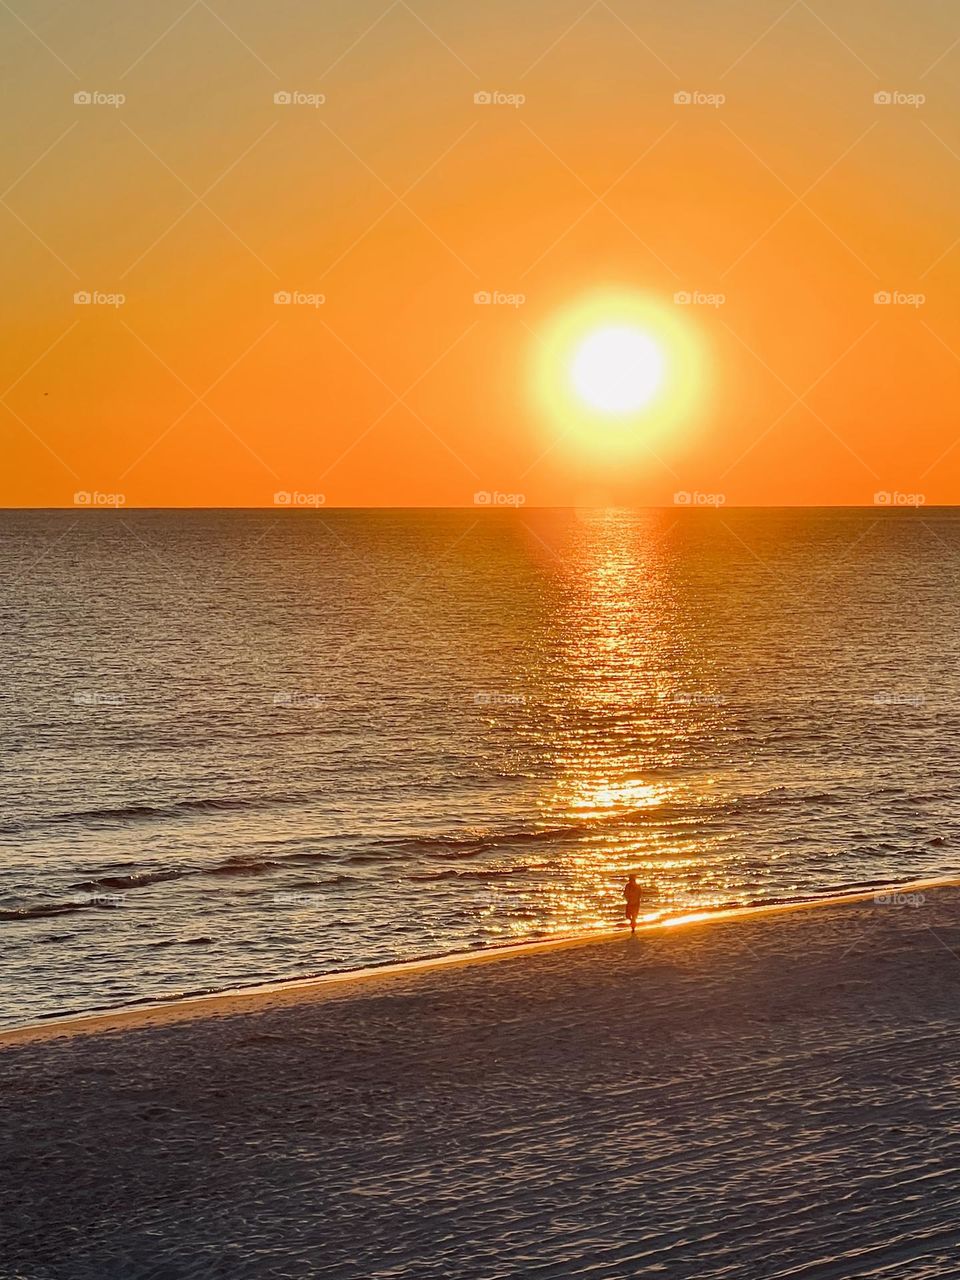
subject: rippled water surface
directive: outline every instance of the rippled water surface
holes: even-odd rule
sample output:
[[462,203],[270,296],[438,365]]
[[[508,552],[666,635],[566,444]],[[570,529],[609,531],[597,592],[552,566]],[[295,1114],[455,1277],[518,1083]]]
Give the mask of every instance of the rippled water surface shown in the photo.
[[0,515],[0,1025],[196,990],[309,974],[615,923],[624,873],[636,869],[648,889],[647,915],[783,898],[957,870],[960,676],[959,522],[953,511],[482,511],[407,512],[8,512]]

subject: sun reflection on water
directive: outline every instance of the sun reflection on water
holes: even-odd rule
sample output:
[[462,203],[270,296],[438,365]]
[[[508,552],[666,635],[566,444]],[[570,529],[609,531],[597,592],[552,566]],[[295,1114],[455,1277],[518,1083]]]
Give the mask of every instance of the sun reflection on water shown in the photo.
[[[622,887],[628,873],[636,872],[647,893],[642,914],[648,921],[726,901],[721,883],[699,884],[706,840],[686,816],[710,793],[715,779],[689,767],[688,746],[696,736],[719,731],[723,711],[720,701],[692,700],[690,691],[703,687],[696,630],[683,615],[664,528],[655,522],[642,527],[627,513],[611,510],[582,512],[571,551],[562,558],[563,606],[542,696],[547,700],[539,735],[554,778],[539,800],[539,828],[558,831],[549,866],[532,882],[501,886],[510,899],[509,931],[516,935],[610,927],[624,920]],[[711,844],[723,843],[723,834],[716,834]]]

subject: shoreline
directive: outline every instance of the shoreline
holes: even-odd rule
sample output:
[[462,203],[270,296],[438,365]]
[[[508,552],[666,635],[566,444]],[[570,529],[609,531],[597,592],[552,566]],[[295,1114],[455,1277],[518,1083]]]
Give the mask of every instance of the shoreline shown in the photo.
[[[625,924],[614,928],[559,935],[550,938],[486,946],[475,951],[449,953],[303,978],[279,979],[253,985],[159,999],[113,1009],[68,1014],[0,1031],[0,1050],[18,1045],[166,1025],[187,1021],[264,1011],[350,993],[351,986],[369,987],[376,983],[443,970],[454,971],[483,964],[622,940],[630,936]],[[637,935],[657,935],[665,931],[744,918],[770,916],[874,901],[879,895],[895,895],[960,886],[960,874],[890,883],[870,889],[800,900],[693,912],[638,926]]]

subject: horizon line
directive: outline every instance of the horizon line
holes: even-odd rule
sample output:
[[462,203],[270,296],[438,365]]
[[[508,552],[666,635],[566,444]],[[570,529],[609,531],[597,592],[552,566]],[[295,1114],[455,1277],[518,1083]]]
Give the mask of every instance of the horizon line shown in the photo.
[[546,511],[629,511],[718,512],[724,510],[770,511],[872,511],[878,514],[898,512],[940,511],[960,509],[959,501],[952,503],[768,503],[659,503],[631,504],[627,503],[585,504],[414,504],[399,505],[383,504],[290,504],[251,505],[175,504],[158,505],[114,504],[82,504],[34,506],[0,506],[0,513],[24,512],[37,513],[64,512],[114,514],[133,511],[273,512],[279,514],[318,515],[325,511],[475,511],[479,513],[516,513],[529,510]]

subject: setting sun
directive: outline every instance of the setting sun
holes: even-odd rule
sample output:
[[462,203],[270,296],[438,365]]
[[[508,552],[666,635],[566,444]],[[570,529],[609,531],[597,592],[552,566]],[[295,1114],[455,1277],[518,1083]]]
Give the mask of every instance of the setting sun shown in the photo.
[[571,377],[576,391],[582,400],[598,409],[611,413],[629,412],[647,405],[656,394],[663,377],[663,353],[654,340],[642,331],[625,326],[609,326],[589,335],[577,349],[571,367]]
[[577,453],[586,450],[613,458],[683,432],[693,410],[702,405],[706,380],[706,358],[696,323],[667,298],[622,287],[597,291],[571,301],[538,333],[535,354],[534,393],[551,432],[559,428],[562,437]]

